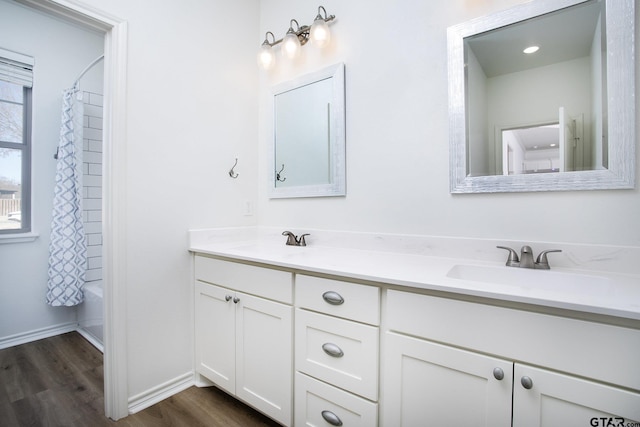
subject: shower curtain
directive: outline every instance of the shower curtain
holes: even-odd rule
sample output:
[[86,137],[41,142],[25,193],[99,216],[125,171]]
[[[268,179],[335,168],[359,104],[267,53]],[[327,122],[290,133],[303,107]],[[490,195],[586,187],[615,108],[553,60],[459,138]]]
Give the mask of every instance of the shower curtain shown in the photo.
[[78,85],[63,92],[62,120],[57,158],[56,179],[54,194],[53,213],[49,251],[47,304],[54,306],[72,306],[81,303],[84,298],[83,289],[87,264],[87,247],[82,218],[82,135],[83,105],[79,93]]

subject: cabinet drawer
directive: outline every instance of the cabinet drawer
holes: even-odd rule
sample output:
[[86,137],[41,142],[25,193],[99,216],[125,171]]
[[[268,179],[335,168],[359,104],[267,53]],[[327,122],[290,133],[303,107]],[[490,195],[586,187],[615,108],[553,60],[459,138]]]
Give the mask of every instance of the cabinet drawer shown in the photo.
[[379,328],[308,311],[296,308],[295,333],[295,357],[296,369],[317,378],[372,400],[377,400],[378,392],[378,356]]
[[218,285],[243,292],[290,304],[293,302],[292,291],[292,274],[288,272],[227,261],[201,256],[195,256],[195,278],[200,281]]
[[368,427],[378,425],[377,404],[368,401],[297,372],[295,382],[295,426],[320,426],[341,425],[347,427],[353,427],[357,426]]
[[380,319],[380,288],[373,286],[363,285],[328,279],[298,274],[296,278],[296,306],[340,317],[374,325],[379,325]]
[[640,391],[640,365],[637,360],[640,349],[640,330],[545,314],[399,291],[389,290],[387,296],[388,329],[395,331],[503,357],[546,367],[635,389]]

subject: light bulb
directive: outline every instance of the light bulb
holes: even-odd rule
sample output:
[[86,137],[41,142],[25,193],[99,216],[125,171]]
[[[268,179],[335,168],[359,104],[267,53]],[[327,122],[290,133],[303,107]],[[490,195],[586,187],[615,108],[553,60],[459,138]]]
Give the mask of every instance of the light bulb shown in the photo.
[[329,43],[331,36],[328,24],[326,22],[319,14],[314,21],[310,29],[310,38],[312,42],[316,45],[320,47],[324,47]]
[[268,70],[274,66],[275,62],[275,55],[271,46],[269,43],[263,43],[259,50],[257,58],[258,59],[258,63],[263,69]]
[[290,59],[294,59],[298,56],[301,49],[301,45],[297,35],[294,31],[290,28],[283,39],[281,48],[283,55]]

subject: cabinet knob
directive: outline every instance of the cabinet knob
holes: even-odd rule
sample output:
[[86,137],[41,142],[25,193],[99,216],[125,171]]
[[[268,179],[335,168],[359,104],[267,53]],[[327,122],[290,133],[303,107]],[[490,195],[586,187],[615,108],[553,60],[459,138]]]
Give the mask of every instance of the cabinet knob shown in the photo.
[[240,298],[236,297],[235,298],[234,296],[233,301],[236,305],[240,300]]
[[527,389],[531,389],[533,386],[533,382],[531,378],[527,376],[523,376],[521,379],[521,383],[524,388]]
[[225,295],[225,301],[228,302],[232,299],[232,296],[230,295]]
[[339,417],[334,413],[330,411],[326,410],[324,410],[320,413],[325,421],[334,426],[342,426],[343,424]]
[[340,347],[335,344],[331,343],[326,343],[322,345],[322,347],[323,351],[330,356],[337,358],[341,358],[344,354]]
[[323,292],[322,298],[328,303],[332,305],[340,305],[344,303],[344,299],[341,295],[334,291],[328,291],[324,293]]
[[504,377],[504,372],[502,368],[496,367],[493,371],[493,375],[496,380],[502,380]]

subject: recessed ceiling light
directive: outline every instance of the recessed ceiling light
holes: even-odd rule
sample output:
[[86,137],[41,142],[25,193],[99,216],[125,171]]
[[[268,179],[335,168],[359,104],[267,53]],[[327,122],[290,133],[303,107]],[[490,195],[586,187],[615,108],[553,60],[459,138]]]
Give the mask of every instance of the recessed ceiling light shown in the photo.
[[554,143],[552,143],[551,142],[550,147],[555,147],[558,145]]
[[531,54],[536,52],[539,50],[539,46],[529,46],[523,50],[523,53],[527,54]]

